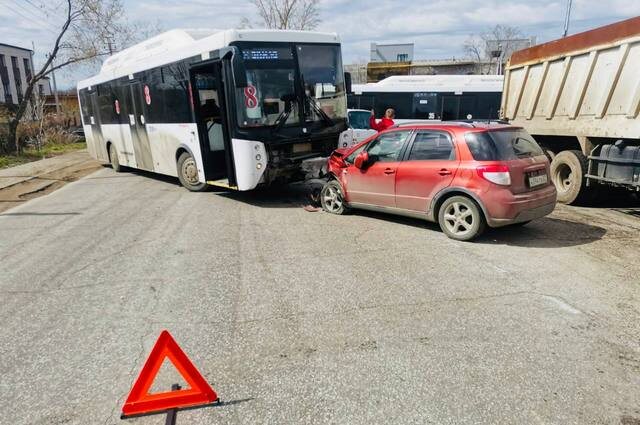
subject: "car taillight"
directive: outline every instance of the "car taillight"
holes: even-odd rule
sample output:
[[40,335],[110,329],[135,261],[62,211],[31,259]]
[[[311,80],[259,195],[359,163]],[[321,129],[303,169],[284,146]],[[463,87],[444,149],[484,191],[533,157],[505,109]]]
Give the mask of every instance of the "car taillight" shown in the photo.
[[510,174],[508,166],[504,165],[490,165],[486,166],[482,166],[477,168],[478,175],[486,180],[498,185],[508,186],[511,185],[511,181]]

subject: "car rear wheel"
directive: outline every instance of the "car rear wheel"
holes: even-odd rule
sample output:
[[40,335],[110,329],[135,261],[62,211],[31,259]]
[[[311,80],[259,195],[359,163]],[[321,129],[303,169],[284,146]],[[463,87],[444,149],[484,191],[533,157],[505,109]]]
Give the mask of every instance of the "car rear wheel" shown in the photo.
[[119,157],[118,159],[117,151],[114,145],[115,144],[110,144],[109,147],[109,158],[112,169],[116,172],[120,172],[122,171],[122,167],[119,162]]
[[320,199],[323,210],[329,213],[340,215],[344,214],[348,209],[346,206],[341,186],[339,182],[335,180],[331,180],[324,185],[320,195]]
[[180,156],[177,163],[178,171],[178,176],[181,184],[190,191],[199,192],[207,190],[208,184],[199,182],[197,165],[193,157],[188,152],[183,152]]
[[486,226],[485,220],[482,212],[476,202],[469,198],[464,196],[454,196],[444,201],[439,211],[438,218],[439,224],[442,230],[449,238],[461,241],[470,241],[482,234]]

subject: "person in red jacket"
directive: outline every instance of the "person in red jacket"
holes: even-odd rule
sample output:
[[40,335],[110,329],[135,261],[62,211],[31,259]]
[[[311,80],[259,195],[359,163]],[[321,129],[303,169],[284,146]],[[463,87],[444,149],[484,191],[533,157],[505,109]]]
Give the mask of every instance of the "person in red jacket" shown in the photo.
[[375,117],[375,113],[373,110],[370,119],[370,128],[375,130],[379,132],[383,131],[395,125],[393,120],[395,117],[395,113],[394,109],[390,108],[385,111],[385,116],[378,122]]

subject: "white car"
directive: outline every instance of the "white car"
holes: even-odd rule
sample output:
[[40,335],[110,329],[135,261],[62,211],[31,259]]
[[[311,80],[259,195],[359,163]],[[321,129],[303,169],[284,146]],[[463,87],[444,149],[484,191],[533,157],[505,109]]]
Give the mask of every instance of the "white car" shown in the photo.
[[347,148],[353,146],[377,133],[376,131],[370,128],[369,123],[371,115],[371,111],[356,109],[349,109],[347,115],[349,128],[341,133],[337,148]]
[[[347,115],[349,128],[341,133],[337,148],[347,148],[355,145],[363,141],[376,134],[378,132],[370,128],[369,122],[371,115],[371,111],[359,109],[348,109]],[[441,122],[438,120],[404,119],[397,119],[393,121],[397,124],[416,123],[428,123]]]

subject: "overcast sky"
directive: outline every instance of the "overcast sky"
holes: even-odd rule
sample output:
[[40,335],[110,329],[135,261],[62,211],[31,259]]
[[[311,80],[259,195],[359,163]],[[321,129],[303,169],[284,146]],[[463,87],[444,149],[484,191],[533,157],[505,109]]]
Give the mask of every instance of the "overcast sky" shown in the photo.
[[[463,55],[462,44],[471,34],[482,32],[497,24],[505,24],[519,27],[528,36],[536,36],[540,43],[558,38],[562,33],[567,0],[514,0],[510,1],[478,0],[321,0],[322,23],[319,30],[339,33],[342,38],[345,63],[368,60],[370,42],[415,42],[415,59],[430,59],[459,57]],[[158,22],[163,29],[182,28],[230,28],[236,26],[244,16],[256,21],[254,8],[245,0],[183,0],[170,2],[165,0],[123,0],[129,21]],[[55,21],[54,17],[43,21],[43,14],[34,7],[38,0],[0,0],[0,42],[31,48],[33,42],[38,53],[51,46]],[[640,15],[640,0],[574,0],[570,34]],[[62,86],[70,86],[86,75],[76,71],[73,75],[68,72],[59,77]],[[49,0],[47,5],[55,4],[58,0]],[[37,62],[42,55],[36,55]]]

